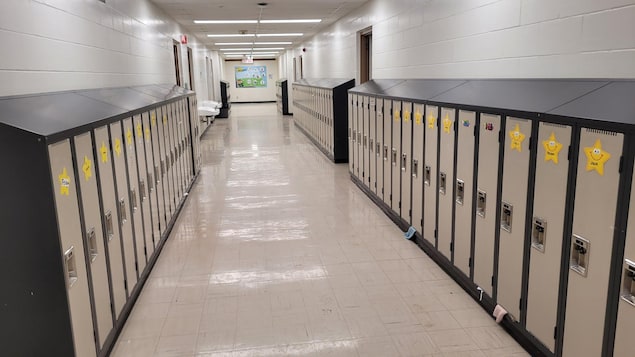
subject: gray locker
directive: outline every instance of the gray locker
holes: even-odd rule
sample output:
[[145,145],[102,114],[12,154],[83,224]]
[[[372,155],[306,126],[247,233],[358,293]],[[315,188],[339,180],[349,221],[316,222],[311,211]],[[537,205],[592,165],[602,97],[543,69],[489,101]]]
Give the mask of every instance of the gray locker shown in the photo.
[[113,320],[111,306],[109,275],[107,264],[104,234],[102,227],[102,217],[100,208],[92,140],[90,131],[74,137],[75,161],[79,177],[77,181],[80,194],[80,204],[82,208],[84,221],[82,232],[87,253],[87,261],[89,274],[91,281],[90,287],[93,295],[93,309],[95,314],[97,331],[97,344],[100,351],[113,326]]
[[384,168],[383,179],[383,201],[391,208],[392,186],[392,171],[393,166],[392,159],[392,134],[393,128],[392,104],[391,100],[383,99],[383,136],[384,140],[383,147],[383,164]]
[[[161,115],[159,107],[158,109],[151,111],[150,125],[151,139],[151,149],[146,151],[152,153],[153,163],[151,170],[154,181],[155,195],[153,197],[156,201],[159,229],[159,233],[156,237],[161,237],[166,230],[167,225],[166,216],[166,206],[164,193],[163,176],[161,168],[161,161],[163,157],[161,153],[160,146],[159,122],[158,117]],[[159,115],[156,114],[159,110]]]
[[95,144],[98,149],[98,157],[97,164],[99,175],[99,184],[102,200],[102,218],[108,249],[109,264],[113,299],[113,308],[116,320],[120,315],[127,298],[125,282],[123,242],[121,238],[121,234],[119,224],[117,206],[117,196],[115,192],[114,177],[114,171],[112,159],[112,153],[107,125],[94,130]]
[[438,107],[427,105],[425,115],[424,154],[424,164],[422,168],[422,172],[424,184],[423,195],[424,200],[423,211],[423,238],[436,247],[436,233],[437,195],[437,166],[438,124]]
[[187,100],[183,98],[183,118],[181,127],[183,139],[183,145],[182,149],[186,166],[186,175],[187,179],[186,186],[187,190],[192,182],[194,170],[193,163],[194,165],[194,159],[192,155],[191,144],[191,133],[190,120]]
[[147,168],[145,153],[145,137],[143,129],[143,120],[141,115],[134,115],[133,121],[135,136],[135,141],[136,167],[131,167],[132,170],[137,170],[138,188],[138,198],[140,202],[140,206],[143,225],[145,252],[147,261],[149,261],[154,251],[153,223],[148,193]]
[[179,104],[172,102],[170,115],[168,117],[168,134],[170,142],[170,147],[171,151],[170,158],[170,165],[174,178],[175,193],[176,207],[180,204],[183,193],[182,191],[183,183],[183,179],[179,159],[178,145],[176,129],[176,125],[178,113],[177,109]]
[[376,141],[375,148],[376,170],[376,177],[377,187],[376,194],[381,200],[385,202],[384,194],[385,180],[384,168],[387,158],[387,151],[385,156],[384,154],[385,141],[386,137],[384,134],[385,127],[384,120],[385,122],[384,109],[384,100],[380,98],[376,98]]
[[457,156],[455,190],[455,209],[453,253],[453,263],[459,269],[468,277],[470,277],[471,240],[472,234],[473,210],[474,176],[475,134],[475,130],[477,126],[476,113],[472,111],[459,110],[457,129]]
[[349,93],[348,96],[348,147],[349,157],[348,164],[350,173],[355,174],[354,167],[355,158],[354,153],[355,137],[353,121],[354,122],[353,100],[353,95]]
[[440,117],[439,152],[438,183],[438,211],[437,234],[437,248],[448,260],[452,261],[453,227],[453,210],[455,205],[454,194],[455,183],[454,170],[454,162],[456,135],[455,125],[456,115],[456,109],[442,108]]
[[510,317],[517,321],[521,318],[519,304],[521,298],[523,259],[525,231],[525,224],[530,153],[529,145],[532,125],[530,120],[507,117],[506,122],[506,132],[505,139],[500,217],[500,226],[497,300],[499,304],[506,308]]
[[170,114],[170,106],[165,104],[162,108],[162,116],[161,123],[158,127],[160,141],[161,163],[160,163],[162,179],[164,187],[166,207],[166,220],[169,221],[176,210],[174,186],[173,177],[170,165],[170,144],[168,130],[169,130],[168,121],[168,117]]
[[360,160],[359,159],[360,153],[358,144],[360,135],[359,134],[358,108],[358,95],[354,94],[352,96],[352,112],[353,134],[353,172],[355,176],[359,179],[361,178],[360,174],[359,165]]
[[413,130],[413,136],[412,171],[412,224],[420,234],[423,234],[423,177],[424,131],[425,124],[424,116],[425,110],[423,104],[414,104],[413,115],[414,119]]
[[499,139],[501,127],[501,116],[482,113],[480,117],[479,130],[478,164],[476,202],[476,213],[473,267],[474,283],[481,287],[485,293],[492,297],[494,250],[496,231],[498,230],[496,217],[498,180],[499,152],[500,148]]
[[391,208],[399,217],[401,214],[401,143],[401,124],[402,120],[401,113],[401,107],[402,103],[399,101],[392,101],[391,106],[393,115],[392,126],[391,153],[391,163],[392,167],[391,174]]
[[528,283],[526,329],[531,333],[553,352],[555,347],[553,331],[556,326],[561,257],[562,251],[562,240],[564,232],[565,210],[569,164],[567,152],[571,142],[571,127],[562,125],[541,122],[539,126],[537,146],[537,154],[533,204],[531,243]]
[[51,182],[55,192],[55,202],[62,249],[60,253],[63,258],[69,309],[71,317],[75,352],[76,356],[96,356],[96,350],[89,292],[88,274],[86,266],[87,258],[84,253],[84,241],[81,226],[76,187],[77,183],[74,175],[70,141],[66,139],[57,143],[49,145],[48,151],[51,168]]
[[135,240],[132,218],[133,211],[130,202],[130,186],[129,186],[126,166],[125,141],[121,122],[116,122],[109,125],[110,131],[111,144],[113,149],[113,164],[115,175],[117,198],[118,225],[120,229],[123,250],[125,262],[125,268],[128,295],[131,294],[137,282],[138,276]]
[[363,95],[357,95],[356,104],[355,102],[356,108],[357,136],[356,160],[357,159],[356,165],[357,167],[357,176],[363,183],[364,179],[364,168],[363,137],[364,126],[363,117]]
[[563,356],[601,356],[603,342],[605,315],[616,210],[616,205],[620,175],[619,170],[623,141],[623,134],[599,130],[583,128],[580,135],[580,148],[576,186],[570,261],[563,343]]
[[370,120],[369,97],[367,96],[362,96],[362,103],[361,101],[362,109],[362,122],[363,120],[362,129],[363,137],[362,142],[363,146],[362,147],[363,152],[362,157],[363,162],[362,166],[363,174],[363,179],[365,186],[370,188],[370,165],[369,161],[370,155],[369,141],[370,135]]
[[[626,236],[623,265],[620,288],[620,297],[619,302],[613,355],[616,357],[630,357],[633,353],[633,331],[635,331],[635,196],[635,192],[631,191],[630,205]],[[635,176],[634,174],[631,188],[635,188]]]
[[401,213],[401,218],[410,224],[412,223],[412,212],[411,208],[412,200],[412,134],[413,127],[412,118],[412,103],[408,102],[402,102],[402,119],[401,132],[402,130],[400,157],[401,183],[401,201],[400,205]]
[[370,191],[376,194],[377,190],[377,162],[375,150],[376,148],[376,99],[375,97],[369,97],[368,106],[369,104],[369,132],[368,151],[369,171],[367,175],[368,176]]
[[149,209],[152,233],[153,252],[161,238],[160,225],[160,215],[156,192],[156,182],[154,174],[154,160],[152,143],[151,122],[152,113],[147,112],[142,114],[144,151],[145,166],[140,166],[139,168],[140,174],[144,176],[146,184],[146,193],[148,197]]

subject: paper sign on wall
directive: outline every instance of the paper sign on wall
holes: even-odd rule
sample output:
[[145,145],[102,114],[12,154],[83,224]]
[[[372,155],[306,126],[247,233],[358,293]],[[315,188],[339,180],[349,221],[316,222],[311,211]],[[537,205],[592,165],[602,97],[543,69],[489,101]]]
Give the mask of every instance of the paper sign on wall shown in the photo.
[[593,147],[588,147],[584,148],[585,156],[586,154],[587,160],[586,171],[590,171],[594,170],[598,172],[602,177],[604,173],[604,164],[611,158],[611,154],[607,152],[602,149],[602,145],[600,139],[597,139]]
[[558,142],[555,136],[555,133],[552,132],[548,140],[543,141],[543,146],[545,150],[545,156],[544,160],[545,162],[549,161],[553,161],[554,164],[558,164],[559,154],[563,146],[562,144]]

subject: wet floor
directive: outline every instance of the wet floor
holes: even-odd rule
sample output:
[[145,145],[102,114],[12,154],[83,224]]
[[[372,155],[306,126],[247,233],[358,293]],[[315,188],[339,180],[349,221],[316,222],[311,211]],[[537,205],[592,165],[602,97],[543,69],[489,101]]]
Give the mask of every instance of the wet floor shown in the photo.
[[414,244],[404,239],[402,233],[350,180],[347,164],[333,164],[294,127],[292,118],[277,115],[275,104],[233,105],[230,119],[217,119],[204,136],[201,144],[204,164],[201,173],[112,353],[116,357],[162,356],[233,356],[527,356],[523,349],[478,306],[463,290]]

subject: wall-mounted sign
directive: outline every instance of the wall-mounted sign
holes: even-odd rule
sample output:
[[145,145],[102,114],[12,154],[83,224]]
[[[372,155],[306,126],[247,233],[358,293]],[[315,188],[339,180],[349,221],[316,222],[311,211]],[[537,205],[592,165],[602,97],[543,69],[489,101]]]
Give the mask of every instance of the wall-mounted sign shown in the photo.
[[266,66],[235,66],[235,72],[236,88],[267,88],[267,70]]

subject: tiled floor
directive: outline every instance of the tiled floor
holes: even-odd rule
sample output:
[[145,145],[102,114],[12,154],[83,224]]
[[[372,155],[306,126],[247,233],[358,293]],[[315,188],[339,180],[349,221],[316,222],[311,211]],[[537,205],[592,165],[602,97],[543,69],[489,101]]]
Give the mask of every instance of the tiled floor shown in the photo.
[[218,119],[203,140],[204,167],[175,227],[111,355],[118,357],[163,356],[467,356],[527,356],[523,349],[414,244],[405,240],[401,231],[350,181],[347,164],[333,165],[294,127],[292,119],[277,115],[273,104],[233,106],[231,120]]

